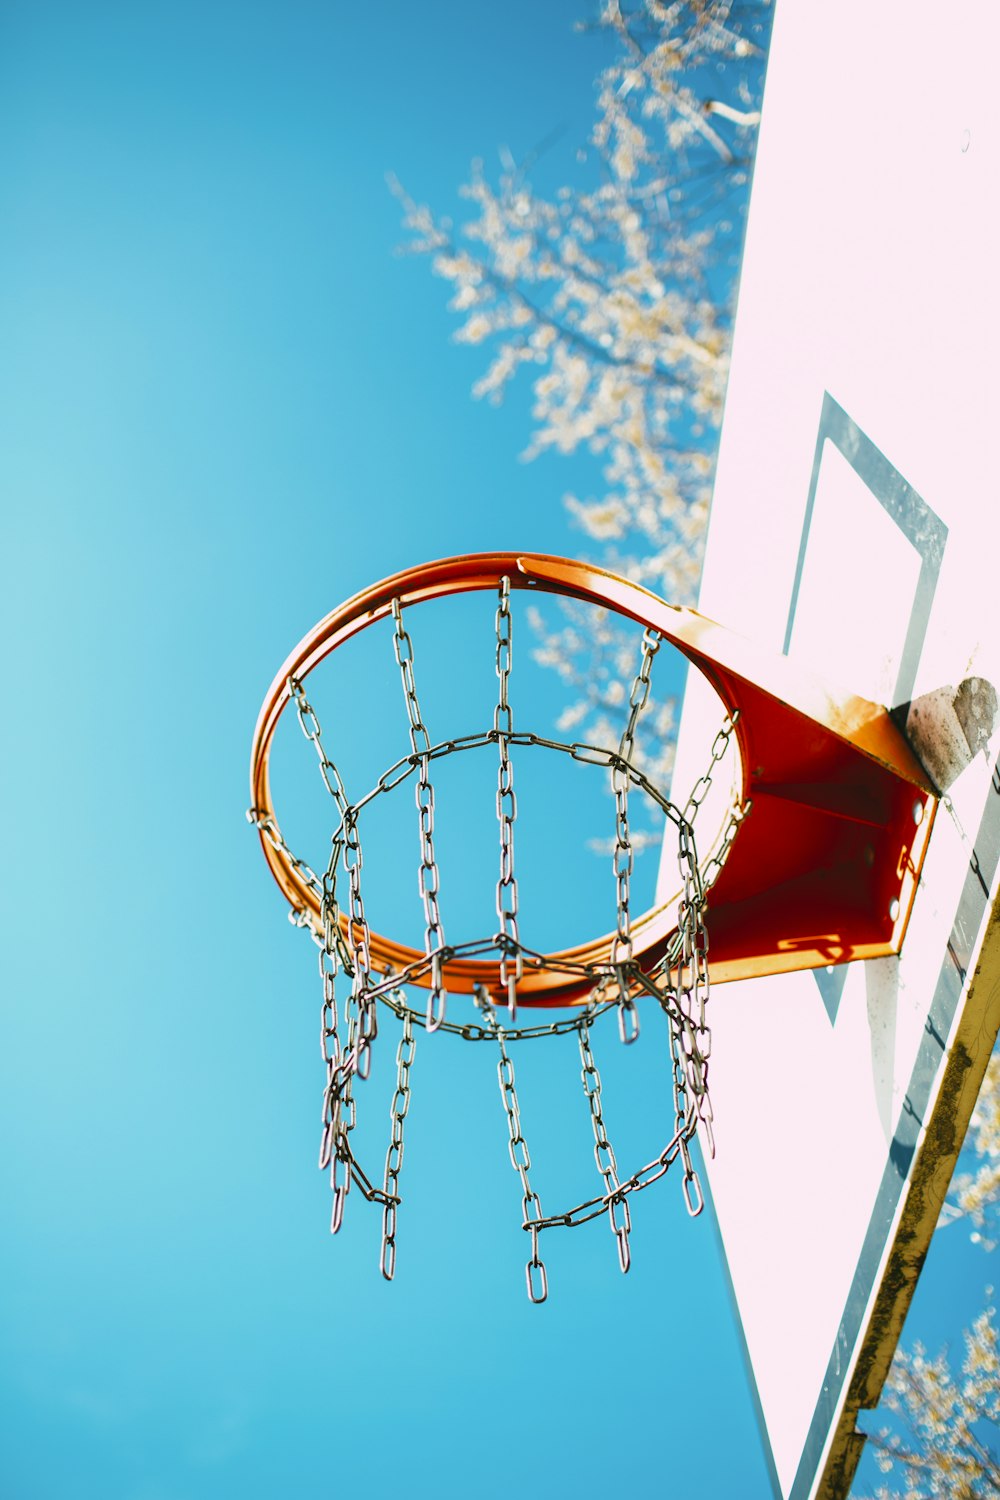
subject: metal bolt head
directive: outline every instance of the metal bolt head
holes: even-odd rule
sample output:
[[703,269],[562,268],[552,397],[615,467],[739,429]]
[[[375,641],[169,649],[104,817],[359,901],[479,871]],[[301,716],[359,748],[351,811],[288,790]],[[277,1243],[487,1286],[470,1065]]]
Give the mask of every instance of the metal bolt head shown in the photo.
[[894,922],[898,919],[900,911],[900,904],[898,900],[894,898],[890,903],[889,908],[889,913],[890,919]]

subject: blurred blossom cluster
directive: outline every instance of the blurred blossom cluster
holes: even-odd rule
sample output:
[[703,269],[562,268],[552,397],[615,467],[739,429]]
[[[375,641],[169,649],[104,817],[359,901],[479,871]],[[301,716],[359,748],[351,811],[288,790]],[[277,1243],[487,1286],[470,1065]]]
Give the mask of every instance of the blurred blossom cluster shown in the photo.
[[[605,0],[590,27],[611,34],[614,57],[596,79],[596,119],[579,167],[582,181],[545,196],[533,190],[528,174],[535,161],[517,164],[508,156],[495,184],[477,163],[463,192],[471,211],[459,230],[414,200],[393,180],[410,236],[407,248],[430,255],[434,271],[452,285],[451,307],[461,320],[455,338],[485,348],[488,363],[473,392],[496,402],[521,369],[533,380],[533,431],[524,457],[588,449],[596,455],[597,494],[564,496],[564,504],[599,562],[679,604],[696,599],[729,361],[733,296],[770,22],[769,0],[687,0],[683,3]],[[566,628],[546,628],[537,615],[538,658],[558,672],[572,697],[559,723],[590,744],[618,743],[639,648],[612,617],[590,622],[572,610]],[[669,776],[676,706],[652,700],[640,723],[640,753],[645,771]],[[640,843],[658,839],[652,828]]]
[[996,1442],[1000,1436],[1000,1358],[994,1306],[988,1305],[965,1333],[965,1355],[960,1374],[953,1373],[947,1351],[930,1358],[920,1343],[897,1354],[883,1394],[883,1406],[897,1419],[893,1427],[885,1426],[869,1440],[876,1448],[876,1461],[883,1474],[893,1475],[893,1487],[879,1486],[873,1500],[932,1500],[946,1496],[953,1500],[975,1500],[1000,1493],[1000,1458]]

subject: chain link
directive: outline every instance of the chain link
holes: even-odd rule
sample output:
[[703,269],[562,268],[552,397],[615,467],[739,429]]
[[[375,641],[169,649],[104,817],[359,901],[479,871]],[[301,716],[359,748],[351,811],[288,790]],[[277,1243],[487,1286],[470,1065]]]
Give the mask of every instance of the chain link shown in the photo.
[[579,1028],[578,1036],[583,1086],[588,1101],[595,1140],[594,1152],[596,1164],[605,1184],[609,1223],[617,1239],[619,1262],[623,1274],[629,1270],[630,1262],[629,1234],[631,1229],[631,1218],[627,1199],[618,1196],[620,1187],[616,1157],[605,1127],[601,1099],[602,1084],[590,1044],[590,1028],[588,1019],[584,1019]]
[[[711,787],[715,771],[727,752],[731,738],[740,720],[741,710],[735,709],[724,721],[713,742],[709,766],[695,784],[684,807],[682,818],[689,826],[693,824],[699,809]],[[753,802],[748,798],[744,803],[736,802],[732,808],[718,845],[701,870],[702,891],[706,896],[717,880],[727,860],[733,843],[742,823],[751,810]]]
[[294,675],[290,675],[287,683],[290,696],[296,707],[299,723],[304,735],[313,745],[318,758],[321,775],[327,790],[336,803],[342,819],[346,817],[349,805],[341,776],[335,764],[328,756],[322,744],[322,731],[317,715],[307,698],[303,684]]
[[351,810],[344,827],[343,861],[347,869],[349,888],[349,901],[347,917],[347,940],[350,952],[353,972],[352,1000],[358,1019],[356,1040],[349,1051],[354,1061],[354,1069],[363,1079],[368,1076],[370,1064],[370,1046],[377,1032],[376,1004],[371,989],[370,929],[366,917],[361,888],[363,858],[356,816]]
[[[689,1142],[699,1118],[703,1120],[713,1153],[710,1105],[708,1095],[708,1060],[712,1044],[706,1021],[706,1007],[709,991],[707,927],[704,920],[705,892],[697,862],[693,833],[682,827],[678,842],[678,861],[684,886],[678,913],[678,929],[683,937],[672,982],[667,990],[671,1003],[667,1011],[671,1022],[671,1046],[674,1069],[676,1122],[680,1135],[684,1174],[683,1189],[690,1214],[698,1214],[703,1204],[700,1184],[691,1160]],[[690,1121],[690,1130],[682,1130],[682,1122]]]
[[444,947],[444,932],[441,924],[438,898],[440,881],[434,846],[434,794],[429,772],[431,746],[418,703],[413,669],[414,653],[411,639],[403,623],[400,599],[392,600],[391,609],[395,628],[394,651],[400,669],[408,717],[412,753],[419,765],[419,777],[416,790],[421,854],[418,882],[424,908],[426,928],[426,952],[431,961],[432,984],[427,1004],[427,1030],[436,1030],[445,1017],[446,993],[443,984],[440,950]]
[[345,851],[345,839],[342,827],[333,837],[330,860],[324,876],[321,915],[323,927],[320,944],[330,956],[335,970],[338,965],[347,975],[354,976],[354,958],[346,936],[346,925],[342,920],[337,894],[337,872],[343,860]]
[[[661,789],[635,766],[622,760],[616,749],[584,743],[559,741],[527,731],[515,731],[508,736],[509,746],[534,747],[562,752],[582,763],[610,769],[619,766],[634,787],[638,788],[654,802],[672,823],[679,826],[683,815]],[[421,756],[410,753],[394,763],[368,792],[353,805],[353,811],[359,813],[376,797],[397,787],[420,766]],[[427,754],[431,761],[454,753],[481,748],[497,742],[496,730],[490,729],[473,734],[448,739],[431,746]]]
[[326,1083],[324,1091],[323,1124],[319,1156],[319,1169],[324,1170],[329,1166],[339,1138],[341,1122],[341,1098],[338,1086],[341,1077],[343,1056],[339,1034],[339,1020],[335,981],[337,969],[336,950],[332,950],[328,940],[329,925],[318,955],[318,965],[321,978],[322,992],[320,1047],[326,1074]]
[[[353,1090],[354,1076],[366,1078],[370,1070],[371,1045],[377,1032],[377,1007],[370,991],[370,935],[361,892],[362,855],[356,817],[350,806],[339,770],[324,748],[320,722],[300,680],[291,673],[287,685],[303,733],[317,754],[321,777],[340,814],[340,825],[333,837],[331,856],[322,884],[322,941],[318,960],[322,983],[321,1050],[326,1070],[322,1132],[319,1156],[321,1170],[329,1166],[333,1196],[330,1232],[339,1233],[355,1167],[349,1139],[357,1119]],[[352,991],[346,1010],[346,1055],[339,1036],[336,976],[339,967],[352,976]],[[342,929],[336,891],[336,872],[343,859],[350,881],[346,939]]]
[[731,849],[742,823],[752,810],[752,800],[748,798],[745,803],[732,809],[721,838],[717,847],[702,868],[702,886],[706,896],[716,882],[729,856]]
[[[286,842],[274,818],[270,815],[265,815],[255,808],[249,808],[246,814],[247,821],[258,830],[276,852],[283,857],[292,873],[301,879],[304,884],[320,897],[323,888],[321,879],[308,864],[296,856]],[[297,908],[293,915],[298,916]]]
[[542,1214],[539,1196],[531,1187],[528,1175],[531,1163],[527,1144],[522,1131],[514,1071],[505,1043],[505,1033],[496,1018],[493,1006],[485,989],[477,987],[476,1000],[488,1028],[492,1030],[499,1048],[498,1078],[502,1102],[507,1119],[509,1138],[508,1147],[511,1163],[520,1178],[522,1193],[523,1228],[531,1234],[531,1254],[526,1264],[526,1282],[529,1299],[534,1303],[545,1302],[548,1291],[546,1268],[539,1255],[538,1234]]
[[682,815],[689,824],[693,824],[698,810],[703,802],[712,784],[715,771],[727,752],[732,735],[740,719],[740,710],[736,709],[731,715],[727,715],[712,744],[708,768],[699,778],[688,797]]
[[[612,781],[616,810],[616,839],[613,864],[617,890],[616,930],[611,949],[611,961],[616,969],[631,962],[633,955],[630,908],[630,884],[634,866],[634,851],[630,836],[628,809],[629,774],[626,768],[631,766],[638,719],[649,698],[652,663],[662,641],[656,630],[648,629],[643,634],[641,664],[630,691],[628,719],[619,744],[618,757],[612,769]],[[630,997],[627,985],[619,983],[619,1032],[623,1043],[632,1043],[639,1034],[638,1013]]]
[[516,816],[516,798],[513,786],[513,767],[509,752],[510,738],[513,733],[513,715],[509,700],[509,680],[512,661],[512,620],[510,610],[510,578],[501,578],[495,622],[496,636],[496,670],[499,681],[498,701],[494,714],[494,729],[499,749],[498,785],[496,805],[500,836],[500,872],[496,894],[496,908],[503,940],[499,965],[499,981],[501,990],[506,993],[508,1010],[512,1022],[516,1016],[517,985],[523,975],[523,961],[519,943],[518,918],[518,891],[514,860],[514,828]]
[[[596,1008],[590,1006],[574,1015],[554,1022],[505,1029],[505,1041],[514,1042],[577,1033],[587,1016],[593,1020],[617,1007],[616,1002],[609,1002]],[[495,1033],[489,1028],[472,1021],[461,1023],[447,1021],[438,1029],[443,1033],[457,1036],[466,1041],[495,1041]],[[399,1020],[409,1016],[414,1025],[425,1026],[425,1019],[421,1011],[415,1010],[407,1004],[397,979],[397,988],[379,997]]]
[[351,1186],[353,1158],[348,1138],[356,1123],[356,1104],[353,1097],[354,1076],[367,1076],[367,1064],[359,1061],[368,1056],[367,1045],[362,1053],[359,1047],[360,1008],[354,1003],[354,989],[346,1016],[346,1045],[342,1046],[339,1035],[338,1011],[335,987],[336,966],[333,949],[324,941],[320,951],[319,964],[323,989],[320,1042],[326,1073],[323,1101],[323,1126],[319,1155],[320,1170],[329,1167],[333,1201],[330,1232],[337,1233],[341,1227],[346,1200]]
[[396,1054],[397,1070],[396,1089],[391,1109],[391,1135],[385,1163],[383,1223],[380,1268],[385,1279],[393,1280],[396,1258],[396,1217],[399,1200],[398,1180],[403,1158],[403,1142],[404,1122],[409,1109],[410,1097],[409,1071],[415,1054],[415,1040],[413,1035],[411,1015],[406,1015],[403,1020],[402,1034]]
[[302,682],[291,673],[287,681],[289,695],[295,705],[300,726],[305,737],[312,744],[317,755],[321,777],[340,814],[340,824],[333,836],[331,857],[322,884],[322,911],[324,926],[324,942],[327,950],[348,974],[353,972],[353,961],[339,925],[339,910],[336,897],[336,875],[344,850],[343,831],[351,820],[351,808],[339,770],[323,746],[321,726],[317,714],[308,699]]

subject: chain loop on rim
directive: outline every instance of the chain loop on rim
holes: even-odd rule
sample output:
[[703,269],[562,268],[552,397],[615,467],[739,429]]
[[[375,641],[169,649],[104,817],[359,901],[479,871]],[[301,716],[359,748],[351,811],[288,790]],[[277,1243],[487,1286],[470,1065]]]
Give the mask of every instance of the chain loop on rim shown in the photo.
[[631,1261],[629,1242],[631,1219],[627,1198],[621,1196],[616,1157],[605,1127],[601,1099],[601,1079],[591,1050],[589,1020],[584,1017],[579,1029],[578,1036],[583,1086],[588,1102],[595,1141],[594,1153],[597,1166],[605,1185],[609,1224],[617,1239],[619,1262],[623,1274],[629,1270]]
[[501,579],[495,623],[496,633],[496,670],[499,681],[499,695],[492,725],[499,749],[498,785],[496,805],[500,836],[500,871],[496,894],[496,910],[504,943],[501,947],[499,966],[499,987],[506,993],[508,1010],[512,1023],[516,1018],[516,988],[523,975],[523,964],[519,943],[518,914],[518,889],[514,864],[514,828],[517,808],[513,782],[513,767],[509,751],[514,730],[512,709],[509,703],[509,681],[512,662],[512,620],[510,610],[510,578],[505,576]]
[[400,669],[409,723],[411,749],[419,767],[419,777],[415,793],[420,838],[421,860],[418,876],[418,883],[424,909],[426,927],[425,950],[431,961],[432,984],[427,1004],[427,1030],[436,1030],[445,1018],[446,998],[439,954],[444,945],[444,932],[441,924],[438,898],[440,881],[434,845],[434,791],[430,779],[430,740],[422,718],[416,691],[413,669],[414,652],[411,639],[403,624],[401,603],[397,596],[390,605],[395,628],[394,651]]

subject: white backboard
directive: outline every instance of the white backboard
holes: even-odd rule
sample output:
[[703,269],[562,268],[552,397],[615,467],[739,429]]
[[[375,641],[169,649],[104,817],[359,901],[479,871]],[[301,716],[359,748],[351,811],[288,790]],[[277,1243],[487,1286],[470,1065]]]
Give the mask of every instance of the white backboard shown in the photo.
[[[995,1035],[1000,1014],[1000,944],[993,916],[1000,837],[1000,772],[992,690],[1000,687],[1000,636],[995,607],[1000,532],[994,442],[1000,394],[994,366],[1000,335],[995,257],[998,161],[995,70],[1000,16],[988,3],[963,4],[949,12],[904,0],[822,7],[778,0],[742,274],[732,368],[699,610],[838,684],[900,711],[928,768],[952,801],[940,808],[901,957],[713,988],[711,1085],[718,1152],[707,1172],[774,1478],[780,1500],[846,1495],[860,1449],[854,1415],[877,1399]],[[693,672],[686,693],[674,783],[676,801],[697,778],[720,710]]]

